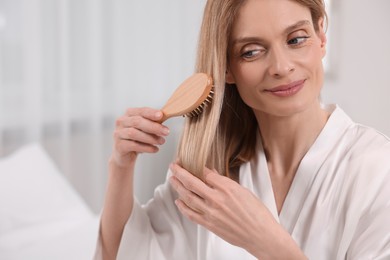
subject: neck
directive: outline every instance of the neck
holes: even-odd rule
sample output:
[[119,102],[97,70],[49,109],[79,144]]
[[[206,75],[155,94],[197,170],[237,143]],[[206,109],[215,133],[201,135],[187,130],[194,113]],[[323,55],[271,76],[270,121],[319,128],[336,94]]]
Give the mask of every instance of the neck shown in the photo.
[[300,162],[318,136],[325,124],[329,116],[328,112],[322,109],[319,103],[316,103],[310,108],[290,116],[280,117],[258,112],[260,113],[255,113],[259,126],[264,148],[266,155],[269,168],[272,173],[278,175],[283,178],[288,176],[293,177]]

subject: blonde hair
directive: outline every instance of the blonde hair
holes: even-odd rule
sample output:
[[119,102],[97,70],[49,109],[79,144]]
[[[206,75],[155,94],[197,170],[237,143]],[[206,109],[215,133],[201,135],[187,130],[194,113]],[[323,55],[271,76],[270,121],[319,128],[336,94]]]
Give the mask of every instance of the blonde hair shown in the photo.
[[[252,109],[243,102],[234,84],[227,84],[225,79],[228,57],[229,42],[233,24],[241,6],[245,4],[246,0],[208,0],[205,7],[203,20],[199,37],[196,72],[203,72],[212,76],[214,83],[214,94],[212,104],[206,108],[200,116],[186,119],[185,125],[177,151],[177,156],[180,164],[187,170],[196,176],[202,179],[202,174],[205,166],[212,169],[216,169],[219,173],[234,179],[237,178],[238,169],[241,164],[250,160],[255,153],[256,145],[256,133],[258,126]],[[323,0],[292,0],[309,8],[311,12],[313,23],[317,32],[319,19],[326,16]]]

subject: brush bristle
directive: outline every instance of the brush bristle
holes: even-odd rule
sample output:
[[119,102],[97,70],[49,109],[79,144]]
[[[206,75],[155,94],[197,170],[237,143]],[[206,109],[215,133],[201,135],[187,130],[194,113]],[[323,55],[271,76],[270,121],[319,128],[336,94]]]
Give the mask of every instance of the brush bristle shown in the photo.
[[184,116],[187,117],[195,117],[200,115],[208,105],[212,103],[213,96],[214,92],[214,88],[212,87],[208,96],[207,97],[197,108],[190,112],[185,114]]

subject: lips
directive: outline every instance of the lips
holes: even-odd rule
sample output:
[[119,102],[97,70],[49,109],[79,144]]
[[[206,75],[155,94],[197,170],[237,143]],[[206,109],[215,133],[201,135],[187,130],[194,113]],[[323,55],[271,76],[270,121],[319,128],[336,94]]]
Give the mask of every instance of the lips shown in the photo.
[[270,93],[276,96],[282,97],[286,97],[291,96],[297,93],[304,86],[305,80],[297,80],[299,81],[295,81],[288,84],[282,85],[266,90],[265,91]]

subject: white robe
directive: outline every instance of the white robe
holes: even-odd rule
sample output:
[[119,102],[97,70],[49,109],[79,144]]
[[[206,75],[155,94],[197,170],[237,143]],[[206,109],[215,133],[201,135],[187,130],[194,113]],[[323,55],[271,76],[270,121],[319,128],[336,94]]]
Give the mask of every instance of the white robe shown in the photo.
[[[338,107],[327,108],[333,111],[328,121],[313,145],[302,160],[279,215],[277,211],[263,147],[258,142],[258,153],[253,160],[241,166],[239,183],[253,192],[267,207],[280,224],[287,230],[308,258],[318,260],[365,259],[390,259],[390,139],[372,129],[355,123]],[[155,190],[154,198],[142,207],[136,202],[132,213],[125,227],[120,246],[117,259],[164,259],[175,260],[192,259],[201,260],[256,259],[245,250],[232,245],[200,226],[191,222],[181,215],[174,203],[176,194],[167,182]],[[101,259],[100,242],[97,248],[96,259]]]

